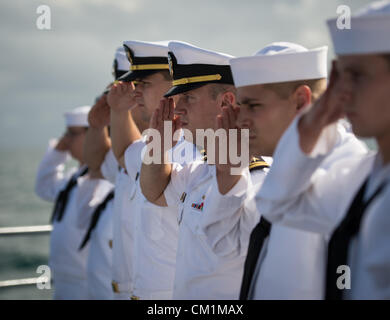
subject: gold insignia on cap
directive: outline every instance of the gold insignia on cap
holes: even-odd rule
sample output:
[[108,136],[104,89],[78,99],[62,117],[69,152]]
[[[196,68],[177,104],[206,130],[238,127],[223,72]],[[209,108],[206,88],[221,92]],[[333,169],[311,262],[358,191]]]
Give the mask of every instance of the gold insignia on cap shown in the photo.
[[126,53],[126,55],[131,65],[132,63],[133,65],[133,57],[130,49],[126,46],[124,46]]
[[172,78],[173,76],[173,65],[172,58],[170,54],[168,54],[168,59],[169,71]]
[[130,70],[134,71],[135,70],[160,70],[169,69],[169,68],[168,64],[144,64],[142,65],[131,65]]
[[172,81],[172,85],[175,86],[182,85],[190,83],[206,82],[211,81],[218,81],[222,79],[222,76],[219,74],[212,74],[214,75],[195,76],[193,77],[183,78],[175,80]]
[[117,67],[117,61],[115,58],[112,68],[112,74],[115,79]]

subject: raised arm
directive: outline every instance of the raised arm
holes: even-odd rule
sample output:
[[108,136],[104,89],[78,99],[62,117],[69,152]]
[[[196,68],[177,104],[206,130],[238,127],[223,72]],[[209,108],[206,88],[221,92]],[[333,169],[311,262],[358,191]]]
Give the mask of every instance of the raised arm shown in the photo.
[[105,94],[100,97],[96,103],[91,109],[88,116],[89,127],[87,131],[84,146],[84,160],[91,171],[100,171],[100,168],[108,151],[111,147],[111,141],[109,136],[107,127],[110,123],[110,109],[107,103],[107,95]]
[[[360,178],[350,174],[352,168],[361,166],[360,162],[366,151],[365,147],[351,134],[336,122],[342,115],[342,100],[337,95],[335,87],[337,77],[333,69],[328,89],[324,95],[304,114],[297,117],[283,135],[276,149],[272,166],[260,190],[256,195],[256,204],[258,211],[270,221],[305,230],[329,235],[350,203],[350,192],[343,192],[361,184]],[[367,170],[368,166],[362,166],[361,171]]]
[[[237,128],[236,124],[237,118],[238,108],[234,108],[232,104],[230,104],[222,108],[222,114],[216,117],[216,128],[218,131],[223,130],[226,132],[226,146],[222,146],[222,150],[220,147],[221,142],[219,138],[216,142],[215,155],[216,153],[216,175],[219,191],[222,195],[226,194],[235,187],[240,180],[242,176],[241,174],[232,174],[234,169],[239,172],[239,167],[243,170],[249,166],[249,149],[247,144],[243,151],[241,145],[241,130]],[[232,164],[230,157],[230,148],[228,148],[234,144],[238,147],[236,149],[239,154],[242,151],[247,153],[246,158],[242,153],[240,159],[246,161],[245,163]],[[230,137],[229,131],[230,129],[237,130],[236,141],[233,141],[234,135]],[[220,154],[221,151],[226,153],[226,163],[221,162],[222,158]]]
[[65,163],[69,156],[68,152],[69,144],[69,138],[65,135],[58,140],[50,140],[48,149],[41,162],[38,168],[35,183],[35,191],[38,196],[44,200],[54,202],[58,193],[61,189],[69,176],[65,172]]
[[112,150],[120,165],[125,168],[124,154],[129,145],[130,145],[135,141],[141,138],[141,134],[131,115],[131,109],[136,108],[135,95],[135,86],[131,83],[119,82],[114,84],[111,88],[107,98],[108,104],[111,109],[110,118],[111,116],[111,130]]
[[314,105],[312,109],[301,117],[298,123],[299,139],[301,149],[305,154],[310,155],[312,152],[324,129],[328,126],[336,122],[344,116],[343,105],[345,98],[338,93],[336,84],[339,79],[335,61],[333,61],[329,84],[328,88],[321,98]]
[[151,118],[150,127],[156,135],[160,135],[161,143],[154,141],[150,134],[148,138],[146,155],[150,156],[151,158],[156,159],[158,163],[153,162],[149,164],[146,164],[145,157],[142,164],[140,178],[140,185],[145,198],[149,201],[160,206],[168,206],[164,196],[164,192],[170,181],[172,169],[172,164],[167,161],[167,150],[164,149],[164,121],[170,121],[172,124],[172,132],[175,132],[180,126],[180,121],[179,117],[174,119],[174,102],[172,98],[161,100],[159,107],[154,112]]
[[[226,165],[221,162],[219,143],[216,143],[216,147],[215,151],[216,155],[215,175],[211,189],[204,202],[202,217],[200,221],[200,229],[205,236],[206,241],[214,253],[220,257],[232,258],[246,254],[249,242],[249,237],[252,230],[260,219],[260,215],[255,208],[246,207],[246,200],[251,190],[262,183],[266,174],[264,170],[257,170],[250,173],[248,160],[249,158],[249,148],[241,148],[241,132],[238,131],[237,139],[233,136],[228,136],[227,142],[226,152],[235,142],[240,153],[242,163],[233,164],[228,157]],[[229,129],[236,129],[236,121],[238,110],[235,110],[231,105],[222,109],[222,114],[217,116],[216,127],[219,130],[225,130],[227,135]],[[232,169],[236,169],[237,174],[233,174]],[[241,154],[246,151],[248,155]]]

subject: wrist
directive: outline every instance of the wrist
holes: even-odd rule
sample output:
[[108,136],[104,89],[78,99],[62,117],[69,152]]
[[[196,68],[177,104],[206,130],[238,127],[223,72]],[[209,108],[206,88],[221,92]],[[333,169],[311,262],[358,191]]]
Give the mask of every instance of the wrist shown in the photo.
[[68,148],[67,147],[60,144],[58,144],[54,147],[54,151],[55,150],[59,152],[67,152]]
[[303,152],[308,155],[312,152],[318,139],[321,134],[323,127],[321,123],[314,120],[314,117],[310,117],[307,113],[298,121],[298,130],[300,147]]
[[117,106],[111,107],[111,110],[116,114],[125,114],[129,112],[130,108],[126,106],[127,107],[119,106],[121,105]]
[[89,129],[96,131],[100,131],[99,132],[104,130],[107,125],[107,124],[94,123],[89,122]]

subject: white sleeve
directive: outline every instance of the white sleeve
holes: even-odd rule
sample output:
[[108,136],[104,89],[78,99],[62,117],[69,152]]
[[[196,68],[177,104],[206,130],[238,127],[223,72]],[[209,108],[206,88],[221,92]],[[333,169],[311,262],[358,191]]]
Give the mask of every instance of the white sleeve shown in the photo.
[[[376,209],[369,213],[370,219],[365,220],[372,222],[365,225],[370,225],[370,231],[363,229],[364,235],[364,253],[365,251],[364,259],[361,259],[363,266],[363,272],[358,283],[354,284],[357,294],[353,299],[363,299],[390,300],[390,245],[390,217],[389,213],[390,203],[390,186],[388,185],[381,197],[381,202]],[[363,244],[361,240],[361,246]]]
[[114,184],[116,180],[117,175],[119,171],[119,165],[116,159],[112,150],[111,148],[106,154],[103,162],[100,169],[102,174],[105,179]]
[[239,255],[246,255],[251,231],[259,220],[260,216],[258,212],[246,206],[246,200],[250,190],[256,185],[261,184],[265,176],[264,170],[251,172],[245,168],[240,179],[232,189],[227,194],[223,195],[219,192],[216,174],[213,175],[213,181],[210,194],[206,197],[203,209],[203,213],[200,227],[205,236],[210,247],[216,255],[226,257],[231,257]]
[[141,170],[143,155],[146,145],[144,138],[142,138],[132,143],[126,150],[124,155],[124,159],[127,173],[132,179],[136,179],[137,173],[138,175],[140,170]]
[[92,215],[98,205],[104,200],[107,195],[113,188],[113,184],[103,179],[91,179],[88,175],[77,178],[77,184],[78,184],[76,197],[77,211],[77,227],[81,229],[86,229],[89,225]]
[[49,141],[49,146],[38,168],[35,183],[35,191],[38,196],[43,199],[47,201],[54,202],[58,194],[68,180],[70,176],[70,171],[65,173],[65,164],[69,157],[68,153],[55,150],[55,146],[58,140],[53,139]]
[[263,184],[255,197],[257,209],[272,223],[281,223],[288,226],[328,235],[340,219],[351,199],[351,183],[346,178],[351,175],[349,169],[366,154],[366,149],[352,134],[347,134],[341,126],[333,124],[324,129],[312,153],[308,156],[302,152],[299,143],[299,136],[297,124],[301,117],[297,117],[284,134],[281,139],[276,149],[272,166]]
[[168,159],[172,164],[172,169],[169,183],[164,191],[164,197],[169,207],[176,206],[180,203],[181,196],[187,191],[189,180],[191,173],[199,164],[203,163],[201,155],[194,144],[190,143],[183,139],[181,139],[168,154]]

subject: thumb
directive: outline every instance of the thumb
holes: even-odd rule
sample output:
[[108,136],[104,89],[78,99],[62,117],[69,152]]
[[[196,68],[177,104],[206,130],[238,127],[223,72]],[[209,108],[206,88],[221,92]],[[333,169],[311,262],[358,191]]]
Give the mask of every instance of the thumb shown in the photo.
[[152,114],[150,121],[149,127],[155,129],[157,128],[157,121],[159,114],[159,109],[157,108]]

